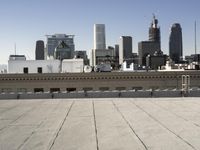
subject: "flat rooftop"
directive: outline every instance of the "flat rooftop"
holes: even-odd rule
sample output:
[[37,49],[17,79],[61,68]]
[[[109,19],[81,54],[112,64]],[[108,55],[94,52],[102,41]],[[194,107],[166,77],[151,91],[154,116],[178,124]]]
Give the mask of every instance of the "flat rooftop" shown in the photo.
[[29,150],[33,149],[42,150],[140,150],[191,150],[195,150],[200,149],[200,98],[129,98],[121,98],[109,99],[106,98],[102,99],[71,99],[37,100],[0,100],[0,150],[5,150],[24,149]]

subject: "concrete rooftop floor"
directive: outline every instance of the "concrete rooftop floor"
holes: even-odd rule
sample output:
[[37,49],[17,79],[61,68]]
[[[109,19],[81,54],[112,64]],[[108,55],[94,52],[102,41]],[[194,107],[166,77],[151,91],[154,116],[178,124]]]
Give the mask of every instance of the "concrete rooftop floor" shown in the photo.
[[34,150],[118,150],[174,150],[195,150],[200,149],[200,98],[142,98],[138,99],[134,98],[127,99],[117,98],[115,99],[76,99],[36,100],[0,100],[0,150]]

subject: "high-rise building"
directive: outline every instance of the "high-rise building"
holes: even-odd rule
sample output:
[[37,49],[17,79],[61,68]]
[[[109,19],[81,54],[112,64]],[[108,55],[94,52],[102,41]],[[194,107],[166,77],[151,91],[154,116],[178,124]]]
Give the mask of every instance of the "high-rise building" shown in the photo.
[[59,34],[55,34],[53,35],[49,35],[45,36],[47,37],[47,43],[46,47],[47,51],[47,55],[48,57],[53,56],[54,56],[54,52],[56,47],[58,46],[61,41],[63,41],[71,50],[73,54],[75,49],[74,40],[74,35]]
[[155,16],[154,14],[153,19],[151,25],[149,29],[149,40],[147,41],[142,41],[138,43],[138,47],[139,61],[138,60],[139,64],[139,65],[144,66],[146,66],[146,58],[148,55],[152,55],[151,56],[155,54],[156,53],[160,53],[161,50],[160,29],[158,26],[158,21],[155,17]]
[[118,57],[119,60],[119,44],[115,44],[115,56]]
[[89,65],[89,60],[87,54],[88,53],[84,50],[76,50],[74,54],[75,58],[80,59],[78,58],[82,58],[84,61],[84,65]]
[[94,49],[102,49],[102,50],[106,49],[106,44],[105,40],[106,42],[105,33],[105,25],[103,24],[94,24]]
[[130,36],[122,36],[120,37],[119,52],[119,64],[121,64],[124,62],[122,61],[126,61],[129,60],[132,56],[132,37]]
[[44,41],[40,40],[39,40],[37,41],[36,42],[35,56],[35,60],[44,60],[45,55],[43,54],[45,53],[44,50]]
[[183,54],[182,38],[182,30],[180,24],[176,23],[172,25],[171,30],[170,36],[169,39],[169,53],[170,57],[175,63],[179,63]]
[[62,40],[56,48],[55,47],[54,58],[57,59],[61,60],[66,59],[72,59],[73,57],[74,52],[73,52],[69,46],[63,41]]
[[158,21],[155,17],[155,16],[154,14],[153,19],[151,25],[149,29],[149,41],[158,42],[160,43],[160,28],[158,26]]
[[139,62],[138,60],[139,64],[139,65],[146,66],[146,57],[149,55],[153,55],[156,53],[154,52],[159,52],[160,50],[160,46],[158,42],[148,41],[142,41],[138,43],[138,48]]

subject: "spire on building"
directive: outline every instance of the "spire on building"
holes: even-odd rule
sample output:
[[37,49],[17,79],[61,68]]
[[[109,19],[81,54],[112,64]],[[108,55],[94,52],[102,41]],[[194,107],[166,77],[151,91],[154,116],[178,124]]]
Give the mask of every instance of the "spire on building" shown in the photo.
[[160,42],[160,28],[158,26],[158,21],[153,13],[153,19],[151,25],[149,29],[149,41]]

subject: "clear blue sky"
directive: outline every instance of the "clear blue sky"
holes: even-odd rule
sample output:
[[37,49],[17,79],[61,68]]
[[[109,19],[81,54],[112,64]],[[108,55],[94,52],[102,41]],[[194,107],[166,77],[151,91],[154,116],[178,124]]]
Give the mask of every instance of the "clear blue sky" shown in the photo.
[[46,41],[45,35],[58,33],[73,34],[75,35],[75,44],[76,50],[86,50],[89,52],[93,46],[93,24],[98,23],[102,23],[106,25],[106,44],[112,46],[118,42],[121,35],[129,35],[133,37],[133,52],[138,52],[137,46],[139,41],[143,41],[148,39],[148,31],[152,18],[152,13],[155,13],[159,21],[159,25],[161,28],[161,42],[164,53],[168,54],[168,43],[170,27],[172,24],[178,22],[182,25],[184,56],[194,52],[194,21],[197,20],[197,48],[199,48],[197,52],[200,53],[200,1],[198,0],[0,0],[0,49],[1,53],[0,58],[0,64],[6,63],[10,54],[14,54],[14,46],[16,42],[17,54],[25,54],[28,59],[34,59],[35,55],[35,42],[38,40],[42,40]]

